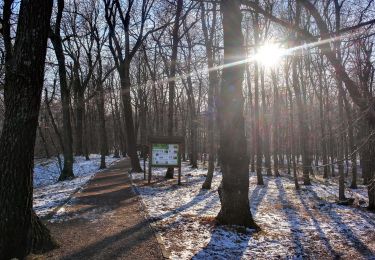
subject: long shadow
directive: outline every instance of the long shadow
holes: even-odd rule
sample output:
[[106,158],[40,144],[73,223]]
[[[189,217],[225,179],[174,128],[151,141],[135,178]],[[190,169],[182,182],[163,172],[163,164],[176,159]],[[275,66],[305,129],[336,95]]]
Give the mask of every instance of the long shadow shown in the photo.
[[375,228],[375,214],[368,211],[366,212],[374,215],[374,218],[372,218],[363,212],[361,212],[365,210],[364,209],[360,209],[359,211],[358,209],[358,214],[367,222],[371,225],[374,226],[374,230]]
[[86,192],[84,193],[98,192],[100,191],[113,189],[124,185],[123,183],[116,183],[114,184],[104,185],[100,185],[92,187],[86,187],[84,191]]
[[200,190],[199,192],[192,200],[185,204],[177,208],[160,215],[152,219],[152,221],[156,221],[161,220],[168,217],[173,216],[171,215],[177,214],[188,209],[196,204],[205,200],[212,195],[212,191],[204,190]]
[[[332,207],[323,207],[325,208],[320,208],[320,212],[324,213],[334,221],[336,228],[337,231],[353,244],[356,249],[360,254],[366,258],[370,256],[370,257],[374,257],[374,253],[369,249],[367,245],[364,244],[344,222],[339,214],[337,214],[333,209],[332,211]],[[321,199],[319,197],[313,189],[309,190],[309,191],[314,197],[317,202]]]
[[288,222],[291,228],[291,232],[293,239],[293,241],[296,247],[295,250],[296,256],[294,257],[306,256],[306,253],[303,245],[301,241],[301,239],[303,236],[303,232],[301,229],[301,225],[299,217],[294,208],[289,207],[285,207],[291,205],[290,201],[287,199],[287,195],[285,191],[284,187],[281,181],[281,178],[276,178],[275,183],[278,189],[278,197],[283,206],[283,210],[288,220]]
[[216,197],[215,194],[212,194],[212,196],[210,200],[206,202],[206,204],[203,208],[198,211],[198,215],[200,215],[205,213],[212,208],[219,202],[219,198],[218,193]]
[[79,259],[88,259],[92,258],[99,259],[112,259],[116,258],[120,256],[126,256],[132,248],[145,241],[151,238],[154,235],[148,225],[147,221],[143,221],[128,229],[123,230],[120,232],[111,236],[109,236],[82,249],[77,252],[74,252],[68,255],[60,258],[64,260]]
[[[211,233],[211,237],[209,243],[200,251],[191,258],[196,260],[201,259],[227,259],[230,255],[230,259],[237,260],[242,259],[244,253],[249,247],[249,241],[251,237],[251,233],[245,234],[233,231],[227,230],[222,226],[218,226],[213,229]],[[265,180],[265,185],[260,186],[258,185],[255,187],[250,196],[250,204],[252,213],[255,215],[257,211],[259,206],[267,193],[268,187],[268,180]],[[215,202],[220,198],[216,197],[213,197],[210,202],[202,210],[206,210],[214,206]],[[232,234],[229,237],[228,234]]]
[[250,196],[250,205],[252,214],[255,216],[258,209],[262,201],[267,193],[268,189],[268,182],[269,182],[267,178],[265,178],[264,181],[265,182],[264,185],[257,185],[252,192]]
[[238,260],[242,259],[244,253],[249,247],[249,241],[251,237],[251,232],[248,231],[246,234],[228,230],[223,226],[218,226],[213,229],[211,233],[211,237],[209,243],[200,251],[195,254],[192,259],[196,260],[203,259],[201,260],[214,259],[225,259]]
[[[133,191],[128,179],[126,175],[121,175],[115,174],[106,176],[103,182],[103,178],[98,180],[94,179],[81,193],[74,197],[73,205],[78,208],[59,215],[58,218],[64,219],[77,218],[95,209],[104,212],[118,209],[120,207],[125,207],[127,204],[132,203],[132,199],[136,196]],[[54,218],[54,214],[43,219],[47,219]],[[84,207],[80,207],[80,205],[84,205]],[[71,202],[68,202],[68,207]]]
[[300,191],[297,191],[297,192],[299,199],[305,210],[314,223],[314,225],[319,234],[320,237],[323,241],[323,243],[326,248],[331,255],[332,257],[339,258],[340,256],[340,254],[334,250],[330,242],[325,233],[321,227],[319,222],[315,217],[312,211],[306,202],[302,195]]

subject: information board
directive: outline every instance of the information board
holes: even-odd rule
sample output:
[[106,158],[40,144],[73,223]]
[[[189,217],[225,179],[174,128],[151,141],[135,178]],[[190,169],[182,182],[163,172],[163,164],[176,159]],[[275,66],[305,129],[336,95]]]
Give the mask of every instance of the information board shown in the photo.
[[152,150],[152,165],[157,167],[158,166],[179,166],[179,144],[161,144],[153,143],[151,148]]
[[178,185],[182,184],[181,183],[181,154],[185,148],[184,136],[148,136],[149,147],[149,163],[148,183],[151,184],[152,167],[159,167],[178,168]]

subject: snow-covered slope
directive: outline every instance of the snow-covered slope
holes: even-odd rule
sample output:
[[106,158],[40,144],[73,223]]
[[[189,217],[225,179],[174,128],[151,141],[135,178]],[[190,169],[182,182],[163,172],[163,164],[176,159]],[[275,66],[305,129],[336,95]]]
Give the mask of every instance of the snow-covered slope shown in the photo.
[[[43,217],[50,213],[58,206],[64,203],[69,197],[73,193],[84,185],[95,173],[99,171],[100,161],[100,155],[96,154],[90,154],[90,161],[86,161],[84,156],[76,156],[73,166],[73,170],[76,177],[75,179],[61,182],[57,182],[60,172],[57,159],[41,160],[35,162],[34,171],[34,188],[33,199],[34,197],[33,206],[38,216]],[[106,159],[107,166],[115,162],[120,159],[107,156]]]

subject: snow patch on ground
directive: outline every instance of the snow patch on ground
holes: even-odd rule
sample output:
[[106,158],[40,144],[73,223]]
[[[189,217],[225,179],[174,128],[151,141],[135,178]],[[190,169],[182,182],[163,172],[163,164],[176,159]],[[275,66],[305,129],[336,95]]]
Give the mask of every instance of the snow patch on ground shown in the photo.
[[[69,197],[73,193],[84,185],[99,171],[100,161],[100,155],[96,154],[90,154],[90,161],[86,161],[84,156],[76,156],[73,166],[73,170],[76,177],[72,180],[58,182],[58,178],[60,174],[60,169],[57,158],[45,160],[40,160],[35,162],[34,171],[34,181],[33,204],[34,209],[38,216],[43,217],[49,214],[57,207],[63,204]],[[113,156],[106,156],[106,162],[107,166],[119,160],[119,158],[113,158]]]
[[166,169],[153,169],[152,185],[147,185],[147,181],[143,181],[144,173],[133,173],[132,178],[146,206],[154,227],[160,233],[173,259],[263,259],[267,258],[310,259],[331,259],[337,257],[359,259],[375,259],[375,214],[368,212],[363,208],[368,202],[364,185],[357,190],[347,190],[347,197],[354,197],[359,196],[367,202],[363,205],[359,205],[351,207],[336,205],[338,186],[332,182],[325,183],[314,179],[312,187],[302,187],[300,191],[295,190],[293,181],[288,175],[278,178],[264,176],[265,186],[256,186],[256,177],[255,173],[250,173],[250,182],[249,197],[253,216],[258,225],[262,228],[261,232],[255,233],[251,230],[238,227],[224,227],[216,225],[214,219],[220,209],[220,203],[217,190],[222,177],[220,172],[215,171],[211,190],[201,190],[201,186],[204,181],[207,169],[192,169],[183,163],[182,174],[182,186],[177,186],[177,178],[170,180],[164,179]]

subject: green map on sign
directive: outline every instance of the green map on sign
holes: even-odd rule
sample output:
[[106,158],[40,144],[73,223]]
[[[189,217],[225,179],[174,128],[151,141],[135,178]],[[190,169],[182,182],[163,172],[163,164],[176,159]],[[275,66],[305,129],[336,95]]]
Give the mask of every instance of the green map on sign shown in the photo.
[[153,149],[168,149],[168,144],[153,144]]
[[179,145],[177,144],[152,144],[152,165],[155,166],[159,166],[157,165],[164,166],[178,166],[178,157]]

